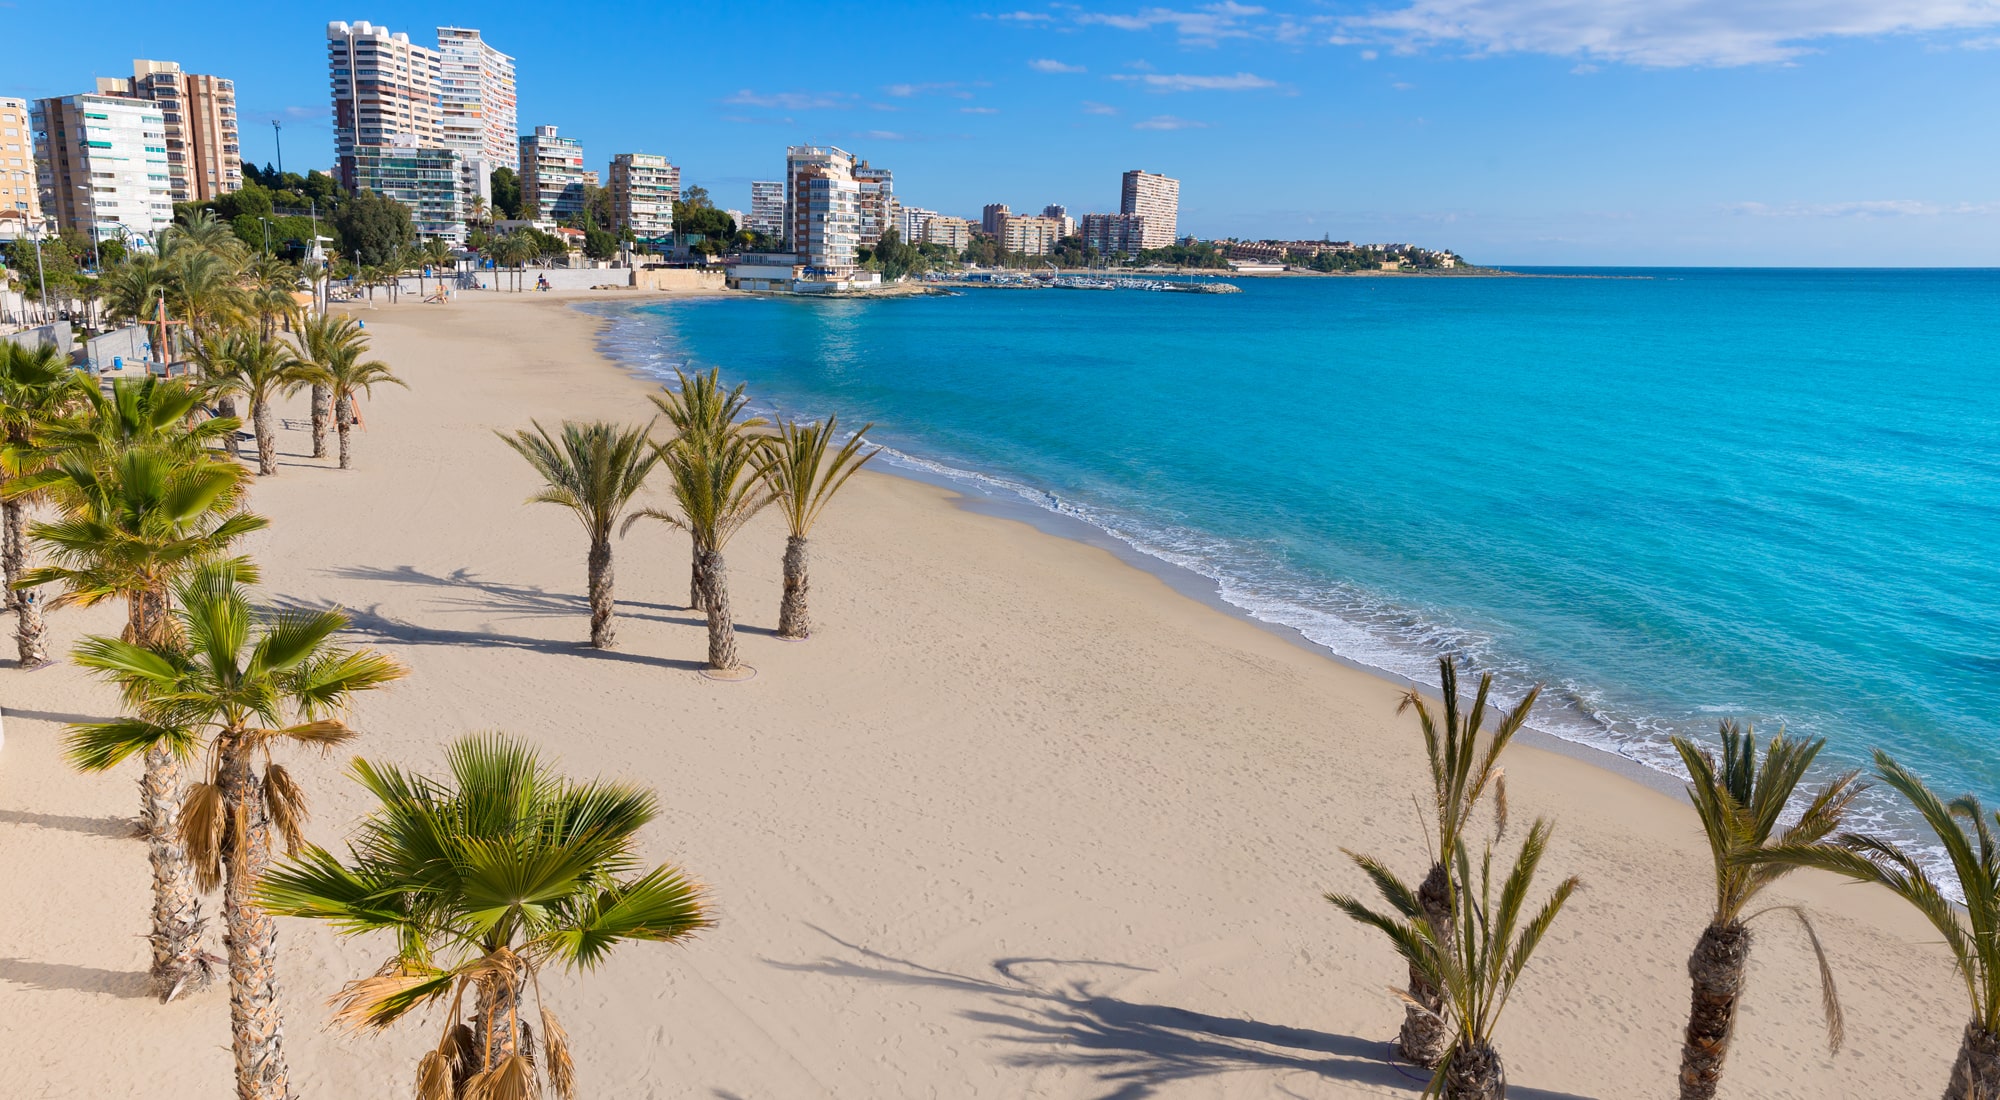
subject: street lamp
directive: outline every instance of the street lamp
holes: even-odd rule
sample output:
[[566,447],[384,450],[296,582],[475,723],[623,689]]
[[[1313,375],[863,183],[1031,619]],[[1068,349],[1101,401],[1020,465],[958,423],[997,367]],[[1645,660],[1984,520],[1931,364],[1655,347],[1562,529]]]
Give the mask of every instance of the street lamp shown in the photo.
[[258,216],[258,220],[263,224],[263,254],[268,258],[270,254],[269,237],[271,224],[269,218],[262,216]]
[[35,248],[38,282],[40,289],[41,312],[45,324],[48,319],[48,302],[45,277],[40,246],[41,236],[44,228],[42,223],[37,222],[30,225],[30,236]]

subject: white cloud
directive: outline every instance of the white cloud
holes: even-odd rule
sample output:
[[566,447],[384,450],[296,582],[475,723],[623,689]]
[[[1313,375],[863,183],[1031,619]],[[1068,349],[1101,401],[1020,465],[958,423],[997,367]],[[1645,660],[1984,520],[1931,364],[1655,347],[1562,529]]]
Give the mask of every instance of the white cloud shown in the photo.
[[1028,66],[1035,71],[1046,73],[1069,74],[1083,73],[1087,71],[1085,67],[1080,65],[1070,65],[1054,59],[1036,59],[1028,62]]
[[1159,115],[1134,124],[1134,130],[1155,131],[1175,131],[1179,130],[1209,128],[1209,123],[1181,118],[1170,115]]
[[1024,11],[1013,11],[990,16],[992,18],[1004,21],[1011,21],[1028,23],[1052,21],[1054,17],[1049,14]]
[[946,95],[956,98],[967,99],[972,98],[972,93],[964,90],[964,86],[956,82],[942,83],[902,83],[885,86],[883,90],[892,97],[905,98],[933,94]]
[[1341,20],[1342,30],[1329,41],[1380,40],[1405,47],[1448,45],[1464,47],[1476,54],[1535,53],[1618,62],[1648,67],[1725,66],[1785,62],[1812,51],[1812,43],[1834,38],[1957,32],[2000,26],[2000,4],[1990,0],[1407,0],[1401,7]]
[[1141,84],[1151,91],[1164,93],[1198,91],[1247,91],[1277,87],[1276,82],[1247,72],[1242,72],[1231,75],[1144,74],[1116,74],[1111,79]]
[[1981,216],[2000,212],[2000,203],[1967,203],[1945,204],[1906,199],[1819,203],[1789,203],[1774,205],[1757,202],[1741,202],[1727,205],[1724,209],[1732,213],[1757,217],[1797,218],[1801,217],[1866,219],[1904,217]]
[[1083,101],[1082,106],[1085,113],[1096,115],[1115,115],[1119,113],[1117,108],[1109,105],[1092,101]]
[[[1073,16],[1078,24],[1104,26],[1127,31],[1148,31],[1156,28],[1171,29],[1184,43],[1194,45],[1213,45],[1225,38],[1282,37],[1277,28],[1257,18],[1268,14],[1266,8],[1227,1],[1206,4],[1190,11],[1160,7],[1143,8],[1133,13],[1079,12]],[[1288,20],[1282,20],[1278,26],[1289,27],[1294,25]]]
[[981,106],[965,107],[959,109],[961,113],[980,115],[996,115],[1001,112],[997,108]]
[[726,98],[722,102],[732,105],[793,110],[844,108],[849,105],[839,93],[806,93],[802,92],[758,93],[746,88]]

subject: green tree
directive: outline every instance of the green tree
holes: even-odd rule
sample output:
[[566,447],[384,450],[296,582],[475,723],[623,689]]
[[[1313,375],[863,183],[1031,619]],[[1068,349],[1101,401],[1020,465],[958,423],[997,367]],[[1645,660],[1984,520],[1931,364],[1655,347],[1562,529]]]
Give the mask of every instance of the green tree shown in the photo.
[[277,340],[266,340],[254,331],[238,330],[201,343],[195,356],[211,386],[218,392],[242,396],[249,403],[258,449],[258,476],[272,476],[278,473],[274,401],[327,378],[320,368],[298,356],[291,345]]
[[617,236],[610,232],[592,225],[585,230],[585,240],[584,251],[586,256],[599,260],[609,260],[617,255],[619,242]]
[[47,662],[40,592],[35,588],[16,588],[25,568],[27,552],[24,518],[39,492],[12,492],[16,483],[46,470],[52,456],[45,446],[50,431],[66,415],[83,402],[84,376],[70,367],[54,344],[40,344],[33,347],[10,342],[0,344],[0,566],[4,566],[5,606],[17,613],[16,633],[18,665],[29,669]]
[[564,421],[559,440],[535,422],[532,429],[500,434],[501,439],[540,475],[545,485],[528,498],[528,503],[554,504],[573,510],[588,535],[587,576],[591,647],[599,649],[615,649],[613,574],[611,534],[658,459],[647,448],[648,425],[624,429],[609,423]]
[[205,777],[190,788],[178,823],[199,881],[206,889],[223,886],[233,1046],[238,1100],[291,1100],[292,1090],[282,1042],[273,915],[259,906],[255,891],[280,839],[296,854],[307,809],[304,793],[285,767],[271,760],[273,748],[284,742],[326,749],[351,739],[355,733],[343,720],[356,695],[406,675],[397,663],[375,652],[342,650],[329,641],[348,621],[340,611],[263,616],[253,609],[237,570],[211,564],[177,584],[179,630],[164,644],[149,647],[97,635],[78,643],[75,660],[117,684],[136,713],[123,720],[70,726],[67,748],[71,761],[85,770],[103,771],[136,754],[166,751],[187,759],[206,749]]
[[358,253],[363,266],[375,266],[392,262],[416,236],[409,209],[393,199],[368,191],[361,191],[340,206],[331,221],[341,255],[351,258]]
[[360,421],[357,409],[361,397],[371,397],[374,385],[408,386],[383,361],[363,359],[367,348],[366,337],[358,337],[337,349],[330,357],[323,373],[319,375],[318,381],[328,386],[333,408],[333,418],[339,441],[339,469],[351,469],[351,432]]
[[[300,359],[322,371],[329,369],[332,360],[342,347],[362,339],[360,323],[354,318],[338,314],[324,313],[304,317],[294,337]],[[326,435],[333,416],[332,395],[330,380],[322,378],[311,383],[310,404],[312,458],[326,458]]]
[[521,182],[513,169],[501,167],[491,172],[490,183],[493,206],[505,220],[518,220],[521,215],[522,193]]
[[[719,369],[689,376],[677,368],[675,388],[662,387],[662,393],[651,395],[651,400],[673,430],[676,438],[692,438],[701,446],[718,446],[730,437],[767,424],[763,418],[742,416],[748,401],[745,383],[726,391],[720,386]],[[706,589],[702,574],[702,561],[698,547],[691,560],[689,607],[696,610],[703,610]]]
[[[272,913],[330,921],[343,934],[391,933],[395,943],[390,959],[372,975],[348,982],[336,1001],[338,1022],[381,1030],[428,1004],[448,1004],[440,1041],[419,1060],[416,1092],[424,1100],[533,1096],[540,1092],[542,1074],[561,1100],[574,1100],[575,1084],[568,1035],[540,995],[539,974],[551,962],[577,970],[595,969],[624,941],[681,942],[714,924],[705,892],[678,869],[665,864],[639,874],[638,832],[658,815],[655,795],[621,783],[570,781],[542,765],[531,750],[502,734],[463,737],[446,749],[447,782],[358,759],[352,772],[379,802],[350,842],[346,862],[323,848],[311,847],[266,875],[258,897]],[[531,990],[537,1009],[540,1051],[524,1005]],[[463,1023],[466,993],[474,1002],[471,1024]]]
[[761,448],[757,439],[738,431],[720,439],[681,436],[654,447],[667,474],[678,513],[646,508],[628,517],[627,526],[640,517],[656,519],[689,533],[693,545],[709,632],[708,665],[713,672],[728,675],[740,668],[729,598],[724,548],[735,533],[772,499],[756,473]]
[[777,435],[764,438],[764,450],[758,472],[786,520],[788,537],[783,563],[783,586],[778,633],[780,637],[802,639],[810,635],[811,625],[808,607],[808,535],[827,503],[857,470],[880,452],[880,448],[863,453],[864,438],[873,424],[865,424],[828,458],[827,447],[837,431],[837,419],[830,415],[826,421],[804,424],[789,420],[781,425]]

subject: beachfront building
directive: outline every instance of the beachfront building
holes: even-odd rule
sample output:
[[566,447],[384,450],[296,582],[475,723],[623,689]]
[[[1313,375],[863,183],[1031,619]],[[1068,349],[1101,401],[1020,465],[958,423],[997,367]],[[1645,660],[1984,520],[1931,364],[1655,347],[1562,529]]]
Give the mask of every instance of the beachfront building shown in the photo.
[[855,168],[853,173],[859,190],[859,219],[858,242],[860,247],[873,248],[885,232],[895,226],[894,209],[897,205],[893,192],[893,174],[890,169],[873,167],[863,160]]
[[411,42],[408,35],[364,22],[351,24],[337,21],[327,24],[329,71],[335,127],[336,176],[350,191],[357,186],[354,163],[357,147],[437,149],[444,145],[439,98],[440,61],[437,52]]
[[1179,180],[1135,169],[1124,173],[1122,181],[1121,214],[1142,216],[1145,220],[1142,231],[1144,248],[1170,247],[1176,237],[1179,190]]
[[1082,220],[1080,235],[1086,247],[1095,248],[1100,255],[1107,257],[1120,254],[1134,255],[1147,246],[1147,217],[1136,214],[1086,214]]
[[1001,246],[1007,252],[1029,255],[1047,255],[1053,252],[1056,242],[1064,236],[1062,220],[1046,216],[1008,214],[1001,219],[998,239]]
[[43,226],[43,217],[36,171],[36,153],[28,103],[22,98],[0,97],[0,240],[11,240],[30,235],[31,227]]
[[1060,204],[1049,204],[1042,210],[1042,216],[1055,219],[1059,222],[1062,228],[1061,237],[1065,238],[1075,236],[1078,231],[1078,224],[1076,220],[1068,215],[1066,207]]
[[999,236],[1002,222],[1011,212],[1007,203],[996,203],[983,206],[980,227],[981,232],[989,236]]
[[899,210],[896,226],[902,239],[907,242],[922,242],[928,221],[936,216],[938,212],[920,207],[903,207]]
[[453,149],[363,145],[355,148],[353,161],[358,190],[374,191],[409,207],[416,232],[422,238],[443,240],[458,246],[465,242],[464,209],[458,152]]
[[85,94],[35,100],[29,114],[37,148],[36,164],[42,204],[59,229],[73,229],[95,239],[135,236],[148,243],[173,220],[171,176],[168,170],[165,121],[160,107],[149,101],[117,96]]
[[242,188],[242,175],[234,82],[214,75],[185,73],[177,62],[134,59],[132,78],[97,78],[97,93],[148,101],[158,106],[163,117],[170,190],[173,202],[208,201]]
[[783,239],[785,232],[785,181],[752,181],[751,186],[751,201],[749,214],[744,224],[745,229],[773,238]]
[[937,215],[932,215],[924,221],[922,242],[942,245],[960,253],[971,244],[973,225],[966,219]]
[[674,228],[673,207],[680,194],[680,171],[663,156],[639,153],[626,153],[615,156],[608,167],[614,224],[617,229],[628,231],[640,242],[650,242],[670,237]]
[[547,224],[583,213],[586,178],[582,145],[576,139],[560,137],[556,126],[537,126],[530,135],[519,137],[520,177],[523,213],[530,220]]
[[519,158],[514,58],[490,46],[477,29],[437,27],[438,87],[441,146],[458,152],[462,165],[478,158],[488,164],[488,172],[502,166],[519,172]]
[[860,229],[860,187],[854,176],[854,156],[836,147],[806,146],[788,147],[786,190],[786,239],[792,251],[797,254],[810,276],[838,278],[851,274],[856,268]]

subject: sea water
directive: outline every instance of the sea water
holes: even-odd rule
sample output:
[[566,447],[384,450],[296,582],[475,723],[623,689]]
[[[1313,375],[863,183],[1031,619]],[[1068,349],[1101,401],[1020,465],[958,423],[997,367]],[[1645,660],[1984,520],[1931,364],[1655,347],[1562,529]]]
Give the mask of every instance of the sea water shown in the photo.
[[1621,270],[1532,272],[1526,277],[1356,277],[1240,280],[1240,295],[1000,289],[897,300],[719,299],[608,307],[607,350],[643,371],[714,367],[749,385],[762,408],[805,418],[835,413],[906,463],[999,487],[1088,521],[1143,552],[1210,577],[1223,600],[1362,664],[1432,684],[1439,653],[1493,674],[1506,697],[1545,684],[1537,727],[1678,773],[1669,734],[1712,739],[1723,717],[1826,740],[1829,766],[1861,766],[1881,747],[1947,792],[2000,796],[2000,271]]

